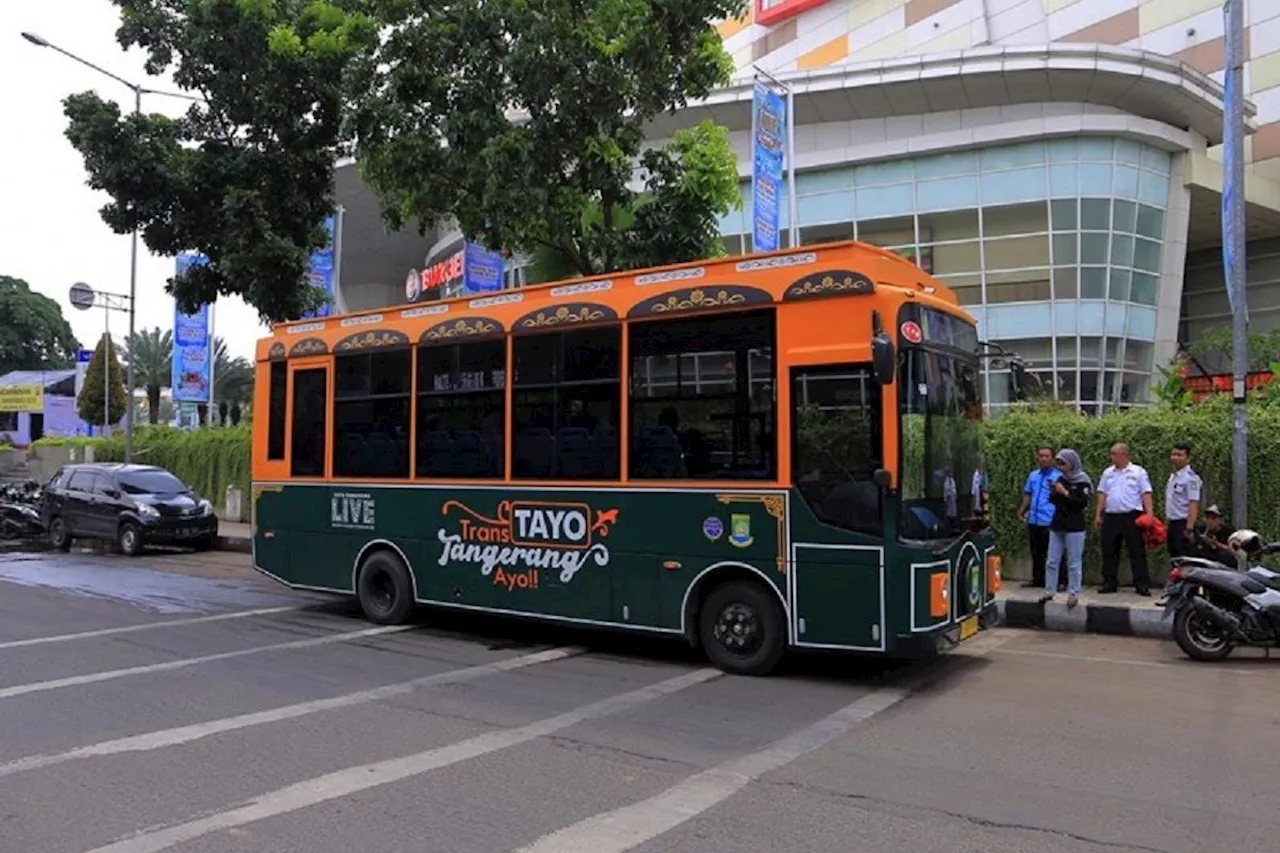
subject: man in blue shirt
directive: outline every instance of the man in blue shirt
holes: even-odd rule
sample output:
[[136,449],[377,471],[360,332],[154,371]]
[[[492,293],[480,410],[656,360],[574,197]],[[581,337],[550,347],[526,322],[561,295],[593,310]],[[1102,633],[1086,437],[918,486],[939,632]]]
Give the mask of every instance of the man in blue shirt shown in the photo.
[[[1054,464],[1054,450],[1046,445],[1037,448],[1037,468],[1030,472],[1025,483],[1021,502],[1017,515],[1019,521],[1027,525],[1032,561],[1033,578],[1022,586],[1044,589],[1045,573],[1049,544],[1049,529],[1054,517],[1055,508],[1050,499],[1054,483],[1062,476]],[[1065,590],[1065,580],[1061,580],[1060,591]],[[1065,573],[1060,573],[1060,579],[1065,579]]]

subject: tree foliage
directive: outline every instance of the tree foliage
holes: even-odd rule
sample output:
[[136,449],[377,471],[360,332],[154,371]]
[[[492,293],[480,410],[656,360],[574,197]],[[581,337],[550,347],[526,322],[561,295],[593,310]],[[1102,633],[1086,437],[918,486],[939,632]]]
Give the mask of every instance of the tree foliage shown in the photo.
[[133,339],[122,354],[125,364],[134,363],[134,376],[136,384],[145,389],[147,399],[149,424],[161,423],[162,390],[170,386],[173,345],[172,331],[155,327],[136,332]]
[[113,343],[109,335],[103,334],[86,369],[84,383],[77,401],[77,412],[83,421],[98,427],[118,424],[125,413],[127,397],[125,391],[124,378],[119,359],[119,347]]
[[79,344],[56,301],[32,290],[25,280],[0,275],[0,376],[15,370],[37,370],[64,369],[73,366]]
[[717,220],[740,202],[735,159],[725,130],[708,122],[679,132],[666,145],[645,150],[647,122],[727,83],[733,66],[712,23],[744,13],[746,0],[455,0],[447,5],[421,0],[371,0],[384,30],[378,48],[353,61],[348,90],[353,106],[351,128],[364,178],[381,197],[388,222],[396,228],[413,219],[428,225],[452,217],[466,237],[494,249],[534,253],[581,275],[690,260],[715,254],[719,246]]
[[167,285],[183,310],[189,312],[221,295],[239,294],[268,321],[295,318],[323,300],[306,278],[309,253],[326,242],[323,221],[333,210],[333,163],[337,159],[342,118],[341,80],[350,57],[372,41],[377,29],[361,11],[365,0],[111,0],[121,10],[123,22],[116,35],[121,47],[145,49],[149,75],[171,71],[176,85],[203,98],[179,118],[148,114],[122,116],[120,107],[88,91],[66,98],[67,137],[83,156],[91,188],[107,191],[112,200],[101,210],[104,221],[119,234],[138,228],[149,250],[165,256],[191,250],[202,252],[211,263],[194,267]]

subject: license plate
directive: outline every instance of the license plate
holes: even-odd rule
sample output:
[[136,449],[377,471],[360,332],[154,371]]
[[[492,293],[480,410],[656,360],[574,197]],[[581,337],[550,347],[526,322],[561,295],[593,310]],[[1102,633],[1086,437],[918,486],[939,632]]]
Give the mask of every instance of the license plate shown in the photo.
[[967,618],[960,622],[959,633],[960,642],[966,640],[977,634],[979,629],[979,621],[976,615]]

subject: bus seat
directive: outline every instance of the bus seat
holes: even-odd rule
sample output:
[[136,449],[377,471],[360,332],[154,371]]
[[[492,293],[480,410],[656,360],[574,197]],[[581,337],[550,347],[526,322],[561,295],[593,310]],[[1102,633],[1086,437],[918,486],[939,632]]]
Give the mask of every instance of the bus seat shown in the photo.
[[555,440],[550,430],[544,427],[524,427],[519,430],[516,436],[514,451],[514,475],[528,477],[550,477],[553,471],[555,451]]
[[420,475],[427,476],[447,476],[452,471],[453,441],[447,431],[438,429],[420,432],[418,447],[417,462]]
[[688,476],[684,462],[682,446],[674,431],[667,426],[647,425],[642,427],[637,437],[636,448],[632,455],[637,477],[645,479],[676,479]]
[[881,517],[879,487],[873,482],[858,481],[841,483],[830,490],[820,504],[820,509],[824,520],[846,528],[858,528],[875,527]]
[[563,427],[558,430],[556,437],[558,476],[568,479],[582,479],[599,477],[599,465],[594,453],[594,446],[591,435],[588,430],[582,427]]
[[490,473],[490,459],[479,431],[469,430],[456,432],[454,436],[453,456],[456,474],[461,477],[484,477]]
[[619,474],[619,450],[617,430],[613,426],[599,425],[594,432],[593,443],[593,451],[599,462],[599,476],[606,478],[616,478]]
[[397,471],[399,454],[398,449],[389,435],[383,432],[371,432],[367,437],[365,443],[365,455],[362,461],[361,469],[366,475],[383,476],[394,475]]

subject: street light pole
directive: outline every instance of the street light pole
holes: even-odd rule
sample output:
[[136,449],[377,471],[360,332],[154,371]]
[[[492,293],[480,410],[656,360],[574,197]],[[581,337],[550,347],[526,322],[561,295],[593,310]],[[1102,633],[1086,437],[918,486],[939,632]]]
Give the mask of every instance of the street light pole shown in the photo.
[[[129,356],[126,381],[127,397],[125,412],[125,428],[124,455],[126,464],[132,460],[134,419],[136,304],[138,240],[138,230],[134,228],[131,235],[131,253],[129,295],[129,329],[128,334]],[[23,32],[21,37],[37,47],[48,48],[129,88],[134,93],[134,116],[140,116],[142,94],[160,95],[199,102],[205,100],[197,96],[147,88],[121,77],[50,42],[34,32]]]

